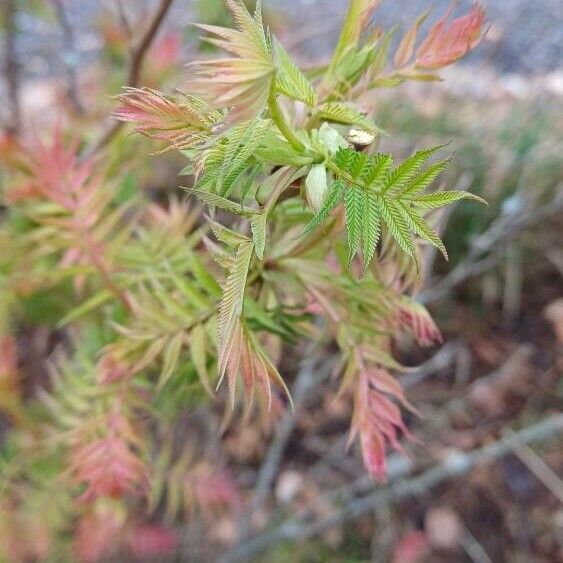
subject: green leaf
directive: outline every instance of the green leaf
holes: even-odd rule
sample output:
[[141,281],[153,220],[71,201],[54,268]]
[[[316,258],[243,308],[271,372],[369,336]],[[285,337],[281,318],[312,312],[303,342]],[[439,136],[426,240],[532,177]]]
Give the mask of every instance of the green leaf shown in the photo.
[[393,157],[388,154],[378,153],[372,157],[370,164],[364,172],[361,179],[365,182],[366,187],[369,187],[373,189],[379,189],[381,185],[384,181],[393,163]]
[[[481,199],[464,192],[455,190],[430,194],[421,194],[438,176],[448,164],[448,159],[432,164],[421,171],[424,162],[441,147],[435,147],[419,151],[391,170],[393,160],[391,155],[381,153],[371,156],[350,148],[341,148],[326,165],[336,176],[341,184],[345,203],[348,244],[348,263],[352,260],[361,239],[365,270],[373,258],[380,237],[381,221],[401,249],[418,263],[417,248],[412,238],[416,235],[438,248],[447,259],[446,250],[441,240],[426,221],[419,210],[436,208],[463,198]],[[307,226],[308,232],[325,220],[328,215],[326,209],[311,220]],[[326,207],[331,210],[338,201],[328,200]],[[362,200],[356,199],[356,194],[362,194]]]
[[176,369],[178,363],[184,337],[183,332],[179,332],[171,338],[166,345],[163,351],[163,366],[159,378],[157,389],[160,390],[168,381]]
[[197,181],[196,188],[205,191],[214,192],[226,197],[231,193],[240,178],[244,176],[248,168],[249,161],[255,156],[255,152],[262,143],[270,124],[269,120],[255,119],[235,126],[222,136],[218,138],[214,145],[203,154],[201,158],[203,165],[203,173]]
[[225,374],[233,353],[238,352],[234,346],[234,335],[240,328],[240,319],[243,307],[246,281],[254,246],[253,242],[249,241],[240,244],[237,249],[232,266],[227,276],[219,309],[217,328],[218,362],[219,381],[220,383]]
[[363,218],[362,236],[363,244],[363,254],[364,272],[369,265],[374,255],[380,235],[380,214],[378,202],[378,196],[372,188],[364,191]]
[[270,130],[266,134],[260,147],[256,150],[255,155],[257,159],[273,165],[284,166],[284,165],[301,166],[313,163],[313,157],[304,155],[298,152],[286,141],[275,132]]
[[418,260],[416,248],[412,240],[408,224],[401,211],[393,201],[389,201],[381,196],[378,200],[382,218],[386,225],[389,232],[398,244],[401,249],[415,260],[418,265]]
[[292,99],[301,101],[310,106],[316,105],[316,94],[312,85],[308,79],[295,64],[279,42],[280,41],[274,40],[274,49],[278,70],[275,85],[277,91]]
[[443,243],[437,234],[430,227],[418,212],[401,202],[397,202],[396,207],[401,213],[411,229],[422,238],[436,247],[441,251],[446,261],[448,258],[447,252]]
[[243,173],[246,169],[248,160],[253,157],[256,150],[261,144],[269,124],[268,120],[258,120],[251,121],[240,137],[233,140],[227,146],[227,148],[221,174],[222,178],[219,190],[222,195],[227,196],[232,190],[236,181]]
[[328,102],[319,107],[316,115],[321,119],[342,124],[356,125],[363,128],[372,133],[385,133],[370,118],[361,113],[351,105],[341,102]]
[[260,214],[255,214],[250,217],[250,223],[256,256],[261,260],[263,260],[266,239],[267,213],[258,213]]
[[362,231],[362,215],[364,199],[364,190],[355,186],[350,186],[345,190],[344,199],[348,249],[348,266],[351,263],[358,248]]
[[332,185],[330,190],[319,213],[316,215],[308,222],[300,236],[301,237],[307,236],[309,234],[321,224],[325,222],[333,210],[342,199],[344,188],[343,184],[339,181],[335,181]]
[[198,198],[199,200],[208,205],[218,207],[224,210],[240,215],[246,215],[256,213],[256,210],[239,203],[237,203],[216,194],[204,191],[191,187],[181,187],[190,194]]
[[214,395],[210,385],[207,367],[207,363],[206,342],[207,338],[204,326],[198,323],[193,329],[190,334],[190,355],[199,378],[203,386],[209,395],[213,397]]
[[336,153],[334,159],[336,166],[340,169],[344,171],[349,171],[350,167],[355,160],[357,152],[350,148],[340,148]]
[[398,197],[403,198],[408,195],[411,196],[422,191],[430,185],[446,168],[450,161],[449,157],[428,167],[413,178],[397,195]]
[[486,201],[474,194],[459,190],[447,190],[444,191],[421,195],[413,198],[412,203],[418,207],[424,209],[432,209],[441,207],[453,203],[462,199],[471,199],[486,205]]
[[208,219],[208,223],[215,237],[221,242],[231,247],[237,246],[241,243],[246,242],[250,240],[247,236],[231,229],[211,219]]
[[443,146],[438,146],[428,149],[419,151],[413,154],[394,169],[387,177],[383,191],[385,193],[391,189],[396,192],[401,190],[412,181],[419,171],[423,163],[433,154]]

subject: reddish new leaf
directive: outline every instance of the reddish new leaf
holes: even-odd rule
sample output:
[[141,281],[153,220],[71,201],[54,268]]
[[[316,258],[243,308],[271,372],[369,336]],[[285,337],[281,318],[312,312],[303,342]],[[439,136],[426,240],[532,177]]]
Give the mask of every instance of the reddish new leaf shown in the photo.
[[475,4],[470,12],[464,16],[455,19],[449,24],[448,20],[454,6],[453,4],[446,13],[431,29],[428,35],[417,50],[415,55],[416,65],[419,69],[431,70],[441,68],[451,64],[458,60],[479,44],[483,36],[482,32],[485,16],[485,11],[479,4]]

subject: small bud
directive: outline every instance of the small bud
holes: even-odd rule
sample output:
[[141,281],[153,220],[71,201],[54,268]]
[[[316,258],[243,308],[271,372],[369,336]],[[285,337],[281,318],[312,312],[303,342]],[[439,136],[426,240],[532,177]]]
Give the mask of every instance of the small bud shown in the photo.
[[345,148],[349,145],[346,141],[338,131],[326,123],[323,123],[320,128],[318,134],[318,139],[330,154],[333,154],[337,152],[339,148]]
[[328,189],[327,176],[324,164],[317,164],[312,166],[311,170],[307,176],[305,183],[308,202],[311,207],[315,212],[319,211],[324,201]]

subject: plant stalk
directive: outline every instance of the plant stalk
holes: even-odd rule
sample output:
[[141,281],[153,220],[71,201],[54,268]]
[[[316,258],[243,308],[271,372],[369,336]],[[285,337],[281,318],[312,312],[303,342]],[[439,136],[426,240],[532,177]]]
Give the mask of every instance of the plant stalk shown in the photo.
[[304,151],[305,147],[304,145],[297,136],[295,130],[287,122],[284,116],[281,108],[277,100],[275,92],[272,87],[268,100],[268,107],[272,119],[280,131],[294,149],[300,152]]

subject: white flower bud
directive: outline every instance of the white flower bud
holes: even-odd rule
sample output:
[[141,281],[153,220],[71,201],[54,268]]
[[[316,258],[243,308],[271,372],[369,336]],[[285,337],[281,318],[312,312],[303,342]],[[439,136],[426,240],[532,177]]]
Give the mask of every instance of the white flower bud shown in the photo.
[[317,164],[312,166],[312,167],[306,178],[305,182],[307,198],[309,204],[314,211],[318,212],[321,208],[328,190],[327,174],[324,164]]

